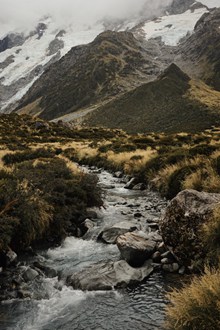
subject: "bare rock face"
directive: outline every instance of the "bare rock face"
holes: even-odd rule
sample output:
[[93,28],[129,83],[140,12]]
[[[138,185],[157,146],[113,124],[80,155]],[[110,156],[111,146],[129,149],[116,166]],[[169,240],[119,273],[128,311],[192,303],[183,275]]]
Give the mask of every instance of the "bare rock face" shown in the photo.
[[126,287],[127,285],[143,281],[147,277],[153,272],[153,268],[150,261],[146,262],[141,268],[131,268],[126,261],[123,260],[115,262],[104,262],[97,264],[91,266],[67,278],[67,284],[71,286],[75,289],[86,290],[90,291],[95,290],[110,290],[121,287]]
[[175,255],[181,264],[188,266],[192,266],[193,264],[197,263],[205,257],[206,251],[204,251],[204,247],[201,241],[201,229],[203,224],[209,219],[213,212],[213,210],[220,201],[220,194],[215,194],[200,192],[193,190],[184,190],[177,195],[170,203],[167,208],[164,216],[160,224],[160,228],[163,239],[166,245],[171,246]]
[[122,258],[128,262],[131,266],[135,267],[139,267],[144,264],[145,261],[150,258],[155,251],[156,246],[156,242],[152,240],[151,241],[145,233],[145,235],[141,235],[141,234],[137,232],[133,232],[133,233],[130,232],[125,234],[118,237],[117,240],[117,245],[121,253]]

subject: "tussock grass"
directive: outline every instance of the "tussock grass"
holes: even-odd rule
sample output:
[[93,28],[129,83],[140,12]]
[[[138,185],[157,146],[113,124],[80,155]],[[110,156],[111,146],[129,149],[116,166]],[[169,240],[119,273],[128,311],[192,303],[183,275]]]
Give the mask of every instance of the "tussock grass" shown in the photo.
[[220,329],[220,270],[211,270],[207,269],[204,275],[198,278],[194,278],[192,282],[189,286],[185,286],[182,290],[174,290],[169,296],[170,303],[167,308],[167,319],[166,328],[169,330],[213,330]]

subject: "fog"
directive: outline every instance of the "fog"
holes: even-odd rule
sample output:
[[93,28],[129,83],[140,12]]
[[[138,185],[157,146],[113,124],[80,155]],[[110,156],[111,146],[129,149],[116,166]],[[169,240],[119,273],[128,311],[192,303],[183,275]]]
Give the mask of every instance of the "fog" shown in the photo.
[[161,8],[166,6],[172,0],[0,0],[0,36],[11,31],[21,31],[31,29],[38,22],[41,17],[49,15],[61,25],[72,24],[73,22],[77,24],[91,24],[104,18],[105,17],[110,17],[116,19],[122,19],[136,17],[140,15],[145,16],[155,15],[160,12]]

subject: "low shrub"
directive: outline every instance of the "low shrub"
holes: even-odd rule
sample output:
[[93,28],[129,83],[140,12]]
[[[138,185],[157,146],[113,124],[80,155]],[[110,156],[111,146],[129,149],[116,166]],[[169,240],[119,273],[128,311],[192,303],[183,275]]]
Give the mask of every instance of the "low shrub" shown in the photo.
[[163,191],[163,194],[166,198],[171,199],[175,197],[182,189],[182,186],[184,181],[186,177],[196,170],[196,165],[188,165],[181,167],[173,172],[168,179],[167,190]]
[[199,144],[201,145],[197,145],[189,149],[189,156],[190,154],[193,158],[193,156],[202,155],[208,156],[210,155],[217,150],[217,147],[215,146],[204,144]]
[[53,157],[57,154],[58,154],[63,150],[59,151],[60,150],[55,151],[49,150],[51,149],[39,148],[41,149],[31,150],[27,150],[22,152],[10,153],[5,155],[2,159],[5,165],[11,165],[16,163],[20,163],[29,160],[31,160],[39,158],[49,158]]
[[5,249],[8,245],[16,251],[26,247],[35,242],[40,240],[59,241],[67,235],[70,231],[74,234],[77,227],[77,222],[80,216],[85,214],[87,207],[102,205],[101,192],[97,185],[97,178],[92,175],[80,172],[74,173],[67,165],[64,159],[57,158],[32,160],[17,164],[14,169],[13,174],[8,175],[2,175],[0,182],[0,233],[2,233],[0,244],[0,250]]

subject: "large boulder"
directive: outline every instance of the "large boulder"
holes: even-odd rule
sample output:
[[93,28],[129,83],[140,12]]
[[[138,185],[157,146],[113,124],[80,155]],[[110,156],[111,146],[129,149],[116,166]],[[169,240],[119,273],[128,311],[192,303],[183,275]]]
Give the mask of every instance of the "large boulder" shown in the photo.
[[196,190],[184,190],[177,195],[169,204],[166,210],[165,214],[160,223],[160,230],[165,244],[171,247],[173,252],[181,264],[188,266],[194,266],[201,263],[205,256],[206,252],[201,239],[201,233],[202,225],[210,219],[214,209],[220,201],[220,194],[216,194],[194,191]]
[[117,288],[126,287],[127,285],[143,281],[147,277],[153,272],[151,261],[147,261],[141,268],[132,268],[126,261],[122,260],[115,262],[111,261],[107,262],[100,262],[102,263],[92,265],[85,269],[68,277],[67,280],[67,285],[71,285],[75,289],[86,290],[90,291],[95,290],[111,290]]
[[110,227],[106,228],[100,233],[99,238],[100,239],[101,239],[106,243],[111,244],[115,244],[118,236],[119,236],[125,233],[134,231],[135,230],[140,229],[140,225],[138,223],[129,221],[125,221],[118,223]]
[[141,232],[129,232],[123,235],[122,235],[117,238],[117,245],[121,253],[122,258],[128,262],[132,267],[139,267],[144,264],[145,261],[150,258],[155,251],[156,246],[156,242],[148,238],[148,235]]

